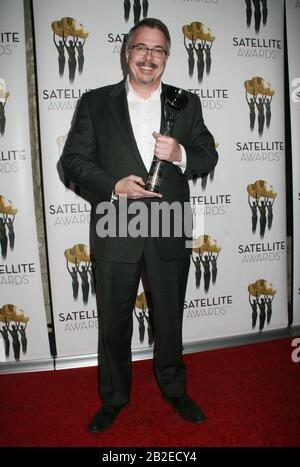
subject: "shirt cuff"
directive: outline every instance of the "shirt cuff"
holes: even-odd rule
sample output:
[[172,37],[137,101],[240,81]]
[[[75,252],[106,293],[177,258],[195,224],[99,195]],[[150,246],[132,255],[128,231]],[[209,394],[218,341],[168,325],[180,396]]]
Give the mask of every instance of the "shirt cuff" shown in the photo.
[[119,196],[115,194],[115,190],[114,189],[111,195],[111,202],[116,201],[117,201],[119,197],[117,197]]
[[181,153],[182,157],[181,161],[173,161],[173,164],[177,165],[182,171],[183,172],[185,171],[187,163],[187,158],[185,149],[180,143],[179,145],[181,149]]

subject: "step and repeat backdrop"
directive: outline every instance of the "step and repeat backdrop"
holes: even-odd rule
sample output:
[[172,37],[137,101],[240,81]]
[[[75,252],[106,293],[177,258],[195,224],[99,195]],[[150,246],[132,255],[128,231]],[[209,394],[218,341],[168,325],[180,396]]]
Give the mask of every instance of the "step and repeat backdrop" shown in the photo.
[[[285,191],[285,150],[284,129],[283,34],[284,2],[249,2],[233,0],[197,1],[163,0],[137,1],[46,1],[33,1],[45,200],[52,292],[58,357],[94,354],[97,347],[97,316],[89,248],[89,204],[81,197],[79,188],[64,180],[57,165],[78,99],[87,90],[119,81],[123,78],[121,54],[122,43],[132,25],[144,17],[158,17],[168,25],[172,40],[171,54],[163,81],[187,89],[200,97],[207,126],[214,135],[220,157],[216,170],[206,178],[190,181],[191,201],[195,217],[205,215],[205,230],[195,239],[184,313],[184,342],[190,342],[265,331],[286,326],[287,319]],[[133,350],[147,349],[153,345],[148,306],[141,286],[133,313],[134,321]]]
[[[287,303],[286,212],[284,110],[284,1],[242,0],[151,0],[147,1],[99,0],[33,0],[34,31],[36,54],[40,128],[47,239],[57,356],[57,363],[97,354],[98,320],[89,238],[90,204],[78,187],[65,178],[60,170],[59,161],[78,100],[88,90],[120,81],[123,77],[121,49],[129,29],[143,17],[156,17],[166,23],[171,33],[172,47],[163,81],[194,92],[201,100],[205,122],[214,136],[219,154],[219,163],[212,174],[190,181],[191,202],[195,220],[204,218],[204,230],[196,233],[184,310],[183,338],[185,344],[251,334],[258,336],[270,330],[285,328],[288,322]],[[153,345],[151,313],[141,284],[133,311],[134,327],[132,346],[136,358],[151,353]],[[6,114],[12,96],[4,97],[12,87],[5,76],[0,99]],[[14,207],[19,208],[15,187],[7,174],[8,191],[2,190],[5,198],[12,199]],[[25,196],[20,195],[22,203],[28,207],[28,183]],[[24,239],[28,217],[20,230]],[[290,2],[290,9],[298,8],[296,0]],[[31,230],[30,241],[36,242]],[[17,115],[12,121],[16,129]],[[297,58],[297,50],[290,53]],[[15,301],[6,299],[3,304]]]
[[30,143],[28,117],[28,105],[24,21],[23,2],[15,0],[8,2],[2,2],[0,20],[0,334],[0,367],[15,363],[20,369],[25,361],[50,359],[50,353],[38,250],[33,192]]

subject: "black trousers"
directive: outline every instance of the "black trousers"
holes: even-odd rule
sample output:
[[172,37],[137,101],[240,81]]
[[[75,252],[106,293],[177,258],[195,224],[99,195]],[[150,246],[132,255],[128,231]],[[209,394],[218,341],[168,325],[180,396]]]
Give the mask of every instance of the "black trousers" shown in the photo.
[[155,356],[154,364],[156,377],[163,396],[170,397],[179,397],[186,392],[186,371],[182,361],[182,328],[183,308],[190,261],[189,256],[171,261],[164,261],[160,258],[157,248],[155,239],[147,238],[144,243],[143,255],[137,263],[98,262],[96,272],[97,276],[100,326],[99,333],[100,381],[100,395],[104,405],[121,406],[127,404],[130,396],[132,363],[131,346],[133,327],[133,311],[141,275],[146,272],[149,284],[151,297],[151,312],[153,313]]

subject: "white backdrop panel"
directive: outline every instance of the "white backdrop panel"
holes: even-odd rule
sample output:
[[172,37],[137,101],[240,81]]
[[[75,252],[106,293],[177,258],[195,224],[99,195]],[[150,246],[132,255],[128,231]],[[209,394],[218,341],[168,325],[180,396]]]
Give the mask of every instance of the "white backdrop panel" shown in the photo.
[[[38,251],[33,193],[30,142],[29,136],[26,63],[23,0],[12,0],[1,5],[0,28],[0,103],[1,107],[0,124],[0,279],[0,323],[1,335],[0,344],[4,349],[3,360],[9,364],[18,362],[49,358],[50,354]],[[2,364],[5,372],[6,365]]]
[[[214,173],[206,178],[190,181],[191,201],[196,216],[205,215],[204,241],[201,251],[194,251],[192,260],[204,262],[191,263],[184,314],[184,342],[262,332],[287,326],[285,202],[285,153],[283,102],[284,91],[283,74],[283,0],[267,2],[268,10],[252,6],[247,25],[246,4],[244,0],[185,1],[181,0],[149,0],[147,16],[159,18],[169,26],[172,40],[171,54],[164,77],[164,82],[179,86],[198,94],[201,99],[205,121],[215,138],[220,158]],[[116,82],[122,79],[120,52],[124,36],[134,23],[133,1],[127,22],[124,17],[123,1],[53,1],[33,1],[37,59],[44,184],[50,267],[58,356],[93,354],[97,349],[96,306],[89,279],[89,290],[80,288],[88,281],[71,269],[73,264],[65,258],[65,251],[78,244],[89,245],[88,204],[74,191],[67,190],[58,175],[57,164],[65,136],[69,129],[76,101],[85,90]],[[61,48],[60,69],[57,46],[61,47],[59,34],[53,34],[52,23],[64,17],[72,17],[82,24],[88,35],[84,43],[82,37],[77,40],[83,45],[84,59],[83,68],[78,50],[69,61],[70,43]],[[144,342],[140,342],[138,320],[134,317],[133,349],[141,350],[149,347],[146,309]],[[192,49],[194,64],[189,74],[187,48],[194,42],[182,32],[199,28],[199,23],[203,24]],[[220,251],[218,256],[210,247],[211,240]],[[67,265],[74,274],[73,288]],[[255,125],[250,129],[250,113]],[[249,205],[249,191],[253,214]]]

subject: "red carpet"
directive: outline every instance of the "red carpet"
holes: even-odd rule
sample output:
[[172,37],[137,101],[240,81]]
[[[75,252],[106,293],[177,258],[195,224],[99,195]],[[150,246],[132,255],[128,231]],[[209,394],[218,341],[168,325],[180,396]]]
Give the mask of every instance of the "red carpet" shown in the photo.
[[300,446],[300,365],[291,361],[292,339],[282,339],[269,342],[185,355],[184,360],[188,371],[189,393],[202,407],[207,417],[205,424],[195,425],[182,421],[171,408],[162,400],[152,373],[152,360],[134,362],[132,397],[130,405],[121,412],[115,425],[103,434],[90,434],[86,432],[86,425],[99,406],[97,392],[97,367],[6,375],[0,376],[1,407],[0,416],[0,446],[13,447],[70,447],[74,446],[119,447],[207,447]]

